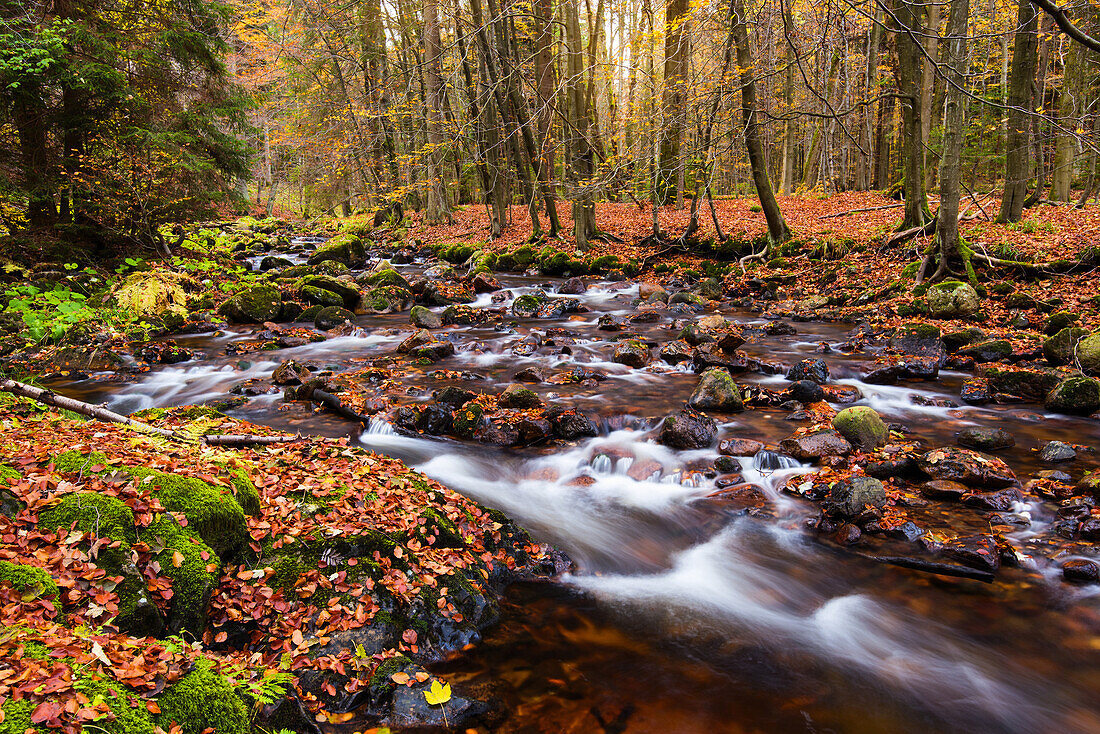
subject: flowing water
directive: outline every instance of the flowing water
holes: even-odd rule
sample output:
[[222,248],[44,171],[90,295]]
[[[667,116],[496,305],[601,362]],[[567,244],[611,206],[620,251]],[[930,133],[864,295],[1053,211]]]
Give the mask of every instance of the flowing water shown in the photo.
[[[1066,587],[1043,559],[1026,557],[1028,536],[1051,518],[1041,505],[1017,507],[1033,524],[1015,535],[1026,568],[1003,570],[994,584],[932,576],[878,564],[821,544],[805,528],[816,509],[775,489],[790,475],[813,470],[775,452],[739,458],[745,480],[764,489],[772,510],[749,517],[713,501],[715,450],[674,451],[651,440],[653,420],[681,406],[697,382],[690,370],[657,362],[641,370],[610,362],[613,346],[596,327],[599,315],[630,315],[637,285],[595,282],[580,299],[591,311],[551,320],[522,320],[514,327],[451,327],[443,331],[456,343],[457,355],[403,378],[401,399],[416,403],[446,384],[497,393],[525,366],[540,366],[554,372],[581,366],[607,374],[606,381],[531,386],[547,400],[572,404],[603,421],[602,435],[570,445],[521,450],[402,435],[380,418],[355,435],[362,446],[397,457],[465,495],[506,512],[538,538],[565,551],[577,566],[558,583],[521,583],[508,590],[501,623],[488,631],[481,646],[437,667],[459,690],[496,698],[505,712],[492,728],[508,732],[1100,732],[1100,622],[1093,588]],[[868,357],[843,352],[848,326],[799,322],[796,333],[746,344],[749,354],[780,365],[817,355],[829,362],[834,381],[858,387],[866,403],[931,446],[954,444],[953,432],[970,423],[1007,428],[1019,444],[1005,459],[1022,476],[1039,468],[1030,450],[1044,438],[1091,444],[1098,435],[1093,421],[1044,415],[1036,406],[934,407],[927,403],[956,399],[963,374],[942,374],[937,382],[878,387],[860,382],[858,365]],[[267,377],[282,360],[293,359],[335,373],[388,354],[408,334],[407,315],[359,317],[357,333],[295,348],[230,357],[225,347],[256,337],[248,328],[176,339],[203,354],[204,359],[155,369],[128,383],[89,380],[65,386],[65,391],[121,411],[222,399],[236,383]],[[233,413],[249,420],[317,434],[347,434],[352,426],[271,393],[253,397]],[[731,417],[719,433],[773,444],[796,428],[782,408],[757,408]],[[554,282],[515,276],[501,280],[511,297],[498,305],[483,295],[474,306],[509,306],[512,298]],[[677,330],[667,320],[630,326],[658,345],[675,338]],[[722,308],[724,316],[750,326],[766,323],[759,313]],[[741,381],[776,387],[786,382],[780,377],[748,373]],[[514,347],[534,332],[543,337],[533,354]]]

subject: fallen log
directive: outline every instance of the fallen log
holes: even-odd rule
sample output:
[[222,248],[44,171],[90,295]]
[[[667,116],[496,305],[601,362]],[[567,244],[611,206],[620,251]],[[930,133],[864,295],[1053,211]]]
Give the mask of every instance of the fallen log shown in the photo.
[[274,436],[252,436],[241,434],[215,434],[203,436],[197,436],[156,427],[110,410],[100,405],[95,405],[59,394],[53,391],[5,378],[0,381],[0,390],[58,408],[71,411],[100,421],[124,425],[140,432],[184,443],[204,443],[208,445],[229,446],[269,445],[301,440],[301,436],[282,435]]

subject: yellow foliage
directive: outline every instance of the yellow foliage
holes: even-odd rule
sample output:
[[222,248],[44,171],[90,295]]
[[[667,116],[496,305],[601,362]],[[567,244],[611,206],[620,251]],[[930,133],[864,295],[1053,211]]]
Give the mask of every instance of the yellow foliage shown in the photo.
[[186,275],[164,270],[152,270],[132,273],[115,286],[112,295],[118,305],[139,314],[157,316],[170,312],[182,315],[186,314],[186,299],[185,286],[194,286],[194,281]]

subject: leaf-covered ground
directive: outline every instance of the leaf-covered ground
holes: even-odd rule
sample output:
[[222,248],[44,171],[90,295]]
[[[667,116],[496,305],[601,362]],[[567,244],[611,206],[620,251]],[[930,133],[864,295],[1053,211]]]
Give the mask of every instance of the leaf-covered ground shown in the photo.
[[[73,733],[94,722],[102,731],[182,731],[197,734],[212,725],[220,732],[245,731],[263,705],[294,694],[294,681],[306,673],[327,672],[297,693],[322,721],[329,716],[323,709],[361,690],[428,684],[409,659],[440,654],[447,645],[440,632],[469,629],[478,621],[465,618],[473,600],[485,599],[493,582],[529,559],[525,539],[499,516],[411,471],[400,462],[351,447],[345,439],[312,439],[270,447],[228,449],[166,441],[111,424],[85,422],[16,402],[0,408],[4,487],[0,520],[0,712],[0,732],[23,732],[27,726]],[[269,431],[203,409],[154,413],[158,426],[206,432],[265,433]]]

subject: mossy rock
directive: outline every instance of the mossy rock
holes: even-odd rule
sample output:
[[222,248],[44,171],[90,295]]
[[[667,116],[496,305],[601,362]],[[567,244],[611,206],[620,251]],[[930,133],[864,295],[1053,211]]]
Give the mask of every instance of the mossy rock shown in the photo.
[[325,307],[343,307],[345,302],[339,294],[322,288],[309,285],[304,285],[298,288],[298,293],[301,298],[308,303]]
[[74,527],[81,532],[93,534],[101,538],[123,541],[131,545],[136,539],[133,513],[121,500],[116,497],[96,492],[72,492],[62,496],[59,503],[40,512],[38,526],[40,530],[49,531]]
[[453,430],[455,435],[461,438],[471,438],[477,429],[482,423],[484,412],[480,405],[473,403],[468,404],[456,410],[453,419]]
[[935,318],[953,319],[971,317],[976,315],[980,308],[980,299],[973,287],[960,281],[944,281],[930,286],[926,298],[930,314]]
[[84,732],[106,732],[110,734],[155,734],[156,727],[143,699],[119,686],[101,679],[94,679],[86,677],[78,677],[74,682],[74,688],[92,700],[100,699],[106,702],[113,716],[112,720],[95,722],[94,726],[85,726]]
[[360,266],[365,262],[366,254],[365,248],[361,239],[354,235],[343,233],[332,238],[314,252],[307,260],[308,265],[316,265],[329,260],[336,260],[350,267]]
[[689,406],[701,410],[713,410],[721,412],[741,412],[744,408],[743,399],[738,386],[730,373],[726,369],[716,367],[709,369],[703,373],[697,386],[689,398],[688,402]]
[[865,451],[873,450],[883,445],[887,442],[889,434],[886,426],[877,412],[871,408],[864,406],[853,406],[840,411],[832,420],[833,427],[847,440],[854,446]]
[[299,289],[301,293],[307,286],[331,292],[339,297],[339,302],[327,302],[323,305],[342,305],[349,308],[354,308],[358,303],[361,297],[360,291],[355,282],[349,278],[345,279],[326,275],[310,275],[301,279]]
[[593,259],[589,262],[588,267],[589,271],[594,274],[603,274],[609,271],[618,269],[622,266],[622,262],[618,256],[612,255],[605,255]]
[[1100,409],[1100,381],[1091,378],[1080,376],[1073,376],[1061,381],[1047,396],[1045,402],[1046,409],[1058,413],[1076,415],[1088,415]]
[[326,260],[313,266],[304,266],[312,269],[315,274],[337,277],[348,273],[350,269],[346,264],[337,260]]
[[512,305],[512,314],[519,318],[530,318],[535,316],[542,305],[548,300],[545,294],[536,293],[522,295],[515,299]]
[[244,512],[249,516],[258,517],[262,514],[260,498],[257,488],[245,471],[237,469],[228,469],[229,480],[235,497]]
[[1077,345],[1077,360],[1081,368],[1085,371],[1091,373],[1100,373],[1100,332],[1094,332],[1081,340]]
[[219,306],[218,312],[230,320],[237,323],[262,323],[275,320],[279,317],[281,310],[281,295],[276,288],[266,285],[257,285],[238,292]]
[[371,286],[396,286],[406,290],[410,288],[408,280],[391,268],[387,268],[367,275],[364,279],[365,283]]
[[167,623],[168,631],[174,633],[185,630],[200,638],[206,622],[210,596],[218,581],[218,573],[207,571],[208,564],[217,563],[215,552],[189,527],[182,527],[171,515],[163,515],[142,531],[142,538],[152,549],[162,548],[154,555],[163,573],[171,579],[173,592]]
[[1076,358],[1076,349],[1079,341],[1090,334],[1086,329],[1068,327],[1060,330],[1045,340],[1042,347],[1044,356],[1051,364],[1057,366],[1073,364]]
[[336,306],[329,306],[318,311],[314,319],[314,324],[317,329],[325,331],[335,328],[342,325],[346,322],[354,322],[355,317],[354,313],[342,307]]
[[412,295],[410,291],[403,287],[392,285],[381,285],[373,288],[364,295],[362,304],[365,309],[374,313],[393,313],[405,311],[412,302]]
[[216,672],[210,660],[200,659],[193,670],[181,680],[166,690],[157,701],[161,713],[157,717],[156,723],[167,731],[173,723],[179,724],[184,734],[202,734],[207,728],[214,728],[218,734],[249,734],[251,728],[248,709],[225,676]]
[[188,527],[192,529],[223,559],[233,556],[248,543],[248,534],[244,511],[231,492],[194,478],[161,472],[143,467],[134,467],[124,470],[141,481],[142,485],[150,489],[167,510],[184,514],[188,521]]
[[48,572],[41,568],[4,561],[0,561],[0,582],[6,581],[11,583],[14,589],[21,592],[25,595],[32,595],[35,599],[56,597],[58,593],[58,587]]
[[1064,329],[1072,326],[1079,321],[1079,315],[1065,311],[1061,311],[1051,314],[1046,320],[1044,326],[1044,332],[1048,335],[1053,335]]

